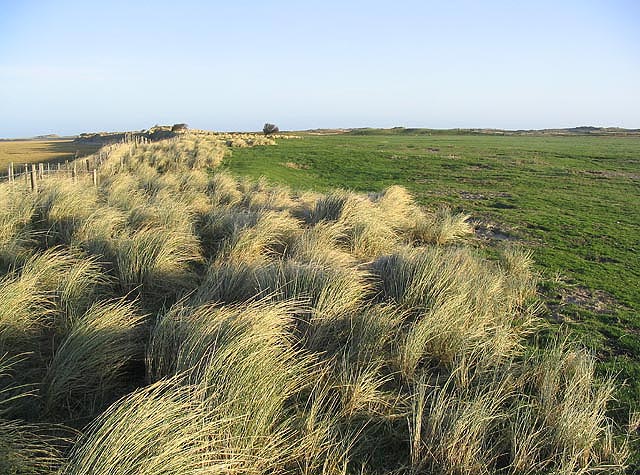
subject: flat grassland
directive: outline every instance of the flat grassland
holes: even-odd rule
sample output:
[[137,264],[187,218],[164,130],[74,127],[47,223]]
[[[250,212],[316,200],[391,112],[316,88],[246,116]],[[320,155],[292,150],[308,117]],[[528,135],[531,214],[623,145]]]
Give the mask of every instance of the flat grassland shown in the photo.
[[304,135],[298,140],[280,140],[277,147],[234,149],[223,165],[233,173],[255,177],[265,176],[271,182],[324,191],[334,187],[342,187],[359,191],[378,191],[393,184],[405,186],[425,205],[442,203],[470,214],[476,222],[479,246],[489,250],[518,242],[533,250],[537,266],[544,278],[540,289],[546,302],[546,315],[551,322],[565,322],[601,360],[600,371],[616,373],[621,384],[618,397],[622,406],[636,406],[640,401],[640,137],[419,135],[378,133],[366,134]]
[[90,154],[96,151],[99,147],[93,144],[79,144],[70,139],[45,139],[43,140],[0,140],[0,174],[6,174],[8,165],[13,162],[17,171],[24,163],[37,163],[56,162],[73,159],[76,155],[80,157]]

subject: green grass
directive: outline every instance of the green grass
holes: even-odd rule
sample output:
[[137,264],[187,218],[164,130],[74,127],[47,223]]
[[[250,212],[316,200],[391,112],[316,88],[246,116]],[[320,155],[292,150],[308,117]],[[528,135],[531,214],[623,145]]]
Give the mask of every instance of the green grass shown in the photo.
[[544,278],[540,288],[549,307],[548,316],[551,321],[564,321],[601,359],[600,370],[619,373],[618,380],[628,382],[617,394],[624,404],[640,404],[640,211],[640,137],[588,137],[433,135],[343,134],[319,136],[306,135],[296,140],[278,140],[278,146],[235,149],[222,165],[233,173],[257,178],[263,176],[273,182],[298,188],[325,191],[337,186],[363,192],[377,191],[394,184],[405,186],[425,205],[445,203],[485,223],[497,225],[498,231],[533,248],[535,261]]

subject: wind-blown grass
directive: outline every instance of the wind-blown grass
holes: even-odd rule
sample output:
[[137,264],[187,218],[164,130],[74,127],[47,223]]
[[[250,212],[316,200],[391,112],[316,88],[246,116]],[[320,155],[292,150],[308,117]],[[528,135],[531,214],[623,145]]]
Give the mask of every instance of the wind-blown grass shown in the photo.
[[496,266],[491,271],[488,263],[481,261],[467,251],[456,249],[414,249],[389,256],[385,256],[372,264],[372,268],[378,279],[379,298],[398,304],[414,315],[401,344],[399,365],[404,375],[411,379],[420,364],[443,364],[449,367],[456,366],[459,357],[471,357],[494,364],[519,352],[524,337],[535,330],[534,307],[527,306],[524,297],[531,297],[531,284],[536,280],[531,276],[520,283],[522,287],[516,288],[518,298],[513,297],[514,287],[513,280],[502,274]]
[[369,258],[391,250],[397,241],[397,235],[392,225],[383,218],[384,210],[377,207],[370,199],[351,193],[339,191],[328,194],[317,201],[309,214],[309,219],[311,224],[322,222],[337,222],[343,227],[343,244],[347,250],[359,258]]
[[0,320],[0,352],[4,353],[7,349],[12,349],[26,338],[30,338],[36,335],[41,328],[45,326],[45,319],[51,312],[51,300],[47,294],[40,291],[37,284],[37,280],[31,276],[23,277],[13,274],[9,274],[0,280]]
[[189,232],[180,232],[160,227],[148,227],[136,231],[125,237],[121,237],[116,241],[114,250],[116,271],[120,285],[127,293],[137,288],[151,295],[170,295],[192,287],[195,277],[189,265],[197,262],[201,259],[199,242],[196,236]]
[[200,385],[213,407],[220,407],[227,419],[234,420],[230,428],[243,452],[256,450],[263,455],[276,441],[288,424],[286,402],[308,384],[309,373],[307,360],[292,348],[290,329],[296,304],[292,302],[271,303],[264,301],[241,306],[219,307],[208,305],[191,308],[180,305],[172,309],[158,322],[150,347],[149,363],[154,379],[166,373],[170,375],[190,371],[189,379]]
[[94,188],[84,186],[79,183],[72,183],[63,179],[55,179],[46,183],[38,197],[38,209],[42,222],[40,226],[44,226],[46,244],[50,246],[61,244],[70,244],[74,233],[94,211],[97,206],[97,194]]
[[229,438],[226,433],[229,421],[216,417],[216,413],[199,395],[196,388],[179,384],[174,380],[159,382],[143,390],[135,392],[112,406],[97,419],[82,439],[78,441],[61,471],[64,475],[83,474],[131,474],[151,475],[160,473],[177,475],[202,473],[203,469],[217,473],[235,473],[242,468],[246,459],[242,454],[235,454],[227,449]]
[[36,207],[34,197],[21,188],[5,186],[0,188],[0,271],[7,269],[15,259],[24,256],[36,238],[35,230],[31,223]]
[[428,213],[421,216],[410,230],[410,235],[416,242],[427,244],[436,244],[441,245],[459,240],[464,237],[472,234],[473,228],[468,221],[470,216],[462,213],[454,214],[447,207],[441,207],[434,213]]
[[[43,425],[29,424],[22,421],[9,419],[6,414],[11,411],[11,404],[32,395],[27,392],[28,388],[12,386],[11,381],[15,370],[14,366],[20,359],[8,358],[4,355],[0,355],[0,473],[7,474],[52,474],[62,460],[62,455],[55,443],[60,441],[55,438],[51,429]],[[3,380],[9,379],[8,383]]]
[[353,256],[344,250],[340,249],[339,243],[345,238],[343,226],[338,223],[328,222],[319,222],[313,226],[305,229],[299,234],[293,238],[286,250],[286,256],[299,262],[331,267],[333,266],[344,267],[354,266],[356,261]]
[[299,222],[286,214],[273,211],[264,211],[255,214],[255,224],[251,226],[243,226],[243,224],[229,223],[233,231],[228,240],[223,251],[228,259],[246,262],[268,258],[283,253],[287,243],[299,230]]
[[141,326],[143,319],[132,303],[120,302],[97,302],[90,307],[85,314],[75,320],[61,344],[56,350],[43,382],[43,396],[47,411],[66,412],[71,416],[76,417],[80,414],[92,414],[107,401],[119,393],[126,384],[123,378],[127,364],[135,358],[142,359],[141,343]]
[[73,321],[88,308],[96,297],[102,293],[106,293],[110,284],[110,279],[105,275],[96,257],[88,257],[73,251],[70,252],[62,248],[51,248],[28,259],[21,269],[21,279],[33,282],[39,291],[51,299],[54,306],[52,310],[55,315],[54,326],[58,332],[64,332]]

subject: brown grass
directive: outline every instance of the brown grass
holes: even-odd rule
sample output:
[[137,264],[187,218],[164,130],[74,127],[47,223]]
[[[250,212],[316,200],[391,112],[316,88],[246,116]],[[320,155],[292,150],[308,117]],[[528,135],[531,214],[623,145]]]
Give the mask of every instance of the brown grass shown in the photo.
[[54,140],[18,140],[4,141],[0,140],[0,174],[6,174],[10,162],[14,162],[14,167],[21,167],[26,163],[34,163],[57,162],[68,160],[72,160],[77,152],[79,156],[84,156],[95,152],[99,147],[95,145],[79,144],[70,139],[56,139]]

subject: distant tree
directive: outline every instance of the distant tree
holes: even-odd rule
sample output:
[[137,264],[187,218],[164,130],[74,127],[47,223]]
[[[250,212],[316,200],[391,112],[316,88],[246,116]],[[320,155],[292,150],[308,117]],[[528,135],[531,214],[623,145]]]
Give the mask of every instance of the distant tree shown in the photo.
[[268,135],[279,132],[279,128],[275,125],[270,123],[265,123],[263,129],[263,134]]
[[185,123],[176,123],[178,124],[174,124],[171,128],[171,132],[185,131],[188,129],[188,125]]

